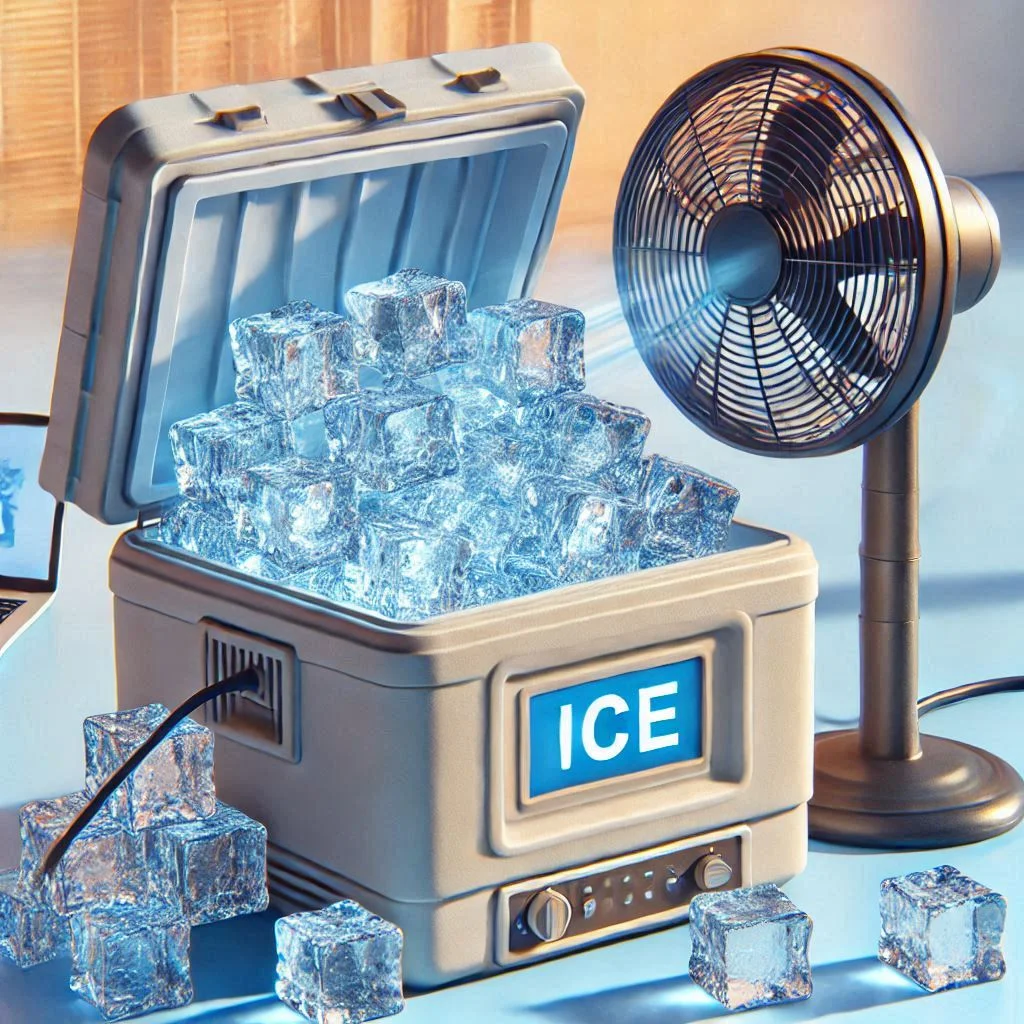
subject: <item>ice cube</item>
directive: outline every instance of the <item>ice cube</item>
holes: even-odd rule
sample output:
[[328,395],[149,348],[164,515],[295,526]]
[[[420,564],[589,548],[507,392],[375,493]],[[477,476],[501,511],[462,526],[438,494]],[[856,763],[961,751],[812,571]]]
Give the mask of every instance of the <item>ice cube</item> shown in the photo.
[[476,362],[482,377],[491,389],[513,405],[520,405],[559,393],[582,390],[584,386],[584,317],[580,311],[528,298],[474,310],[468,318],[478,337],[479,351]]
[[[105,807],[71,844],[51,876],[46,894],[56,911],[63,915],[73,914],[93,904],[107,903],[131,906],[144,902],[149,896],[149,872],[145,859],[141,836],[131,833],[113,820]],[[41,867],[44,856],[89,801],[86,793],[78,792],[54,799],[34,801],[22,807],[19,815],[21,834],[21,884],[33,891],[42,884]]]
[[419,521],[391,517],[380,520],[365,519],[360,522],[355,559],[368,586],[366,596],[372,607],[390,618],[413,621],[456,610],[461,604],[466,584],[466,575],[473,552],[472,542],[459,533],[441,531]]
[[520,428],[544,439],[549,472],[571,477],[590,480],[615,493],[634,498],[638,495],[641,478],[643,450],[650,427],[649,419],[638,410],[603,400],[588,394],[573,393],[544,400],[518,413]]
[[[137,767],[109,798],[106,807],[112,818],[132,831],[208,817],[216,810],[213,776],[213,735],[210,730],[187,717]],[[167,717],[169,711],[163,704],[151,704],[142,707],[89,717],[84,722],[86,762],[86,790],[91,796],[112,775]]]
[[238,518],[245,518],[254,525],[260,550],[272,555],[279,564],[301,567],[334,554],[343,546],[352,528],[354,516],[354,475],[346,465],[295,456],[246,469],[240,474],[238,485],[227,501]]
[[190,927],[175,906],[158,903],[148,903],[129,912],[109,907],[91,907],[71,918],[72,990],[99,1010],[108,1021],[118,1020],[191,1003],[193,996],[189,957]]
[[527,479],[522,488],[518,531],[508,545],[502,567],[504,572],[524,578],[549,571],[555,581],[566,583],[598,578],[635,569],[638,549],[636,538],[640,511],[637,503],[607,491],[590,482],[563,477],[540,476]]
[[937,991],[999,979],[1006,971],[1001,945],[1006,910],[1005,898],[959,872],[949,865],[883,880],[880,891],[881,930],[878,958],[900,971],[928,990]]
[[164,543],[211,561],[233,566],[248,553],[255,541],[255,534],[249,522],[233,514],[221,505],[184,499],[165,512],[154,531],[155,538]]
[[360,481],[367,487],[389,491],[454,472],[459,468],[451,401],[414,385],[406,385],[391,391],[367,391],[351,398],[332,402],[324,410],[331,460],[353,467]]
[[358,387],[358,364],[374,359],[375,347],[365,331],[340,315],[317,307],[307,301],[293,301],[268,313],[237,319],[230,325],[229,332],[236,367],[238,395],[255,399],[273,416],[294,419],[322,406],[331,399],[354,392]]
[[343,900],[321,910],[290,915],[274,922],[278,958],[276,992],[282,1001],[316,1024],[353,1024],[399,1013],[404,1007],[401,968],[403,937],[400,929],[350,900]]
[[6,957],[24,969],[48,961],[67,952],[69,939],[68,922],[56,913],[43,890],[34,890],[19,884],[19,871],[11,870],[0,874],[0,957]]
[[689,971],[692,980],[730,1010],[740,1009],[805,999],[811,995],[812,987],[808,948],[812,927],[811,919],[791,902],[777,886],[767,883],[748,888],[696,894],[690,905],[690,925],[692,948]]
[[208,501],[221,499],[221,482],[244,468],[293,453],[295,446],[294,433],[288,421],[275,418],[254,403],[238,402],[174,423],[169,431],[179,491],[182,495]]
[[640,553],[640,565],[645,568],[717,553],[725,548],[733,515],[739,500],[739,492],[728,484],[691,467],[656,455],[644,460],[640,499],[645,513],[645,533]]
[[466,294],[464,285],[414,269],[404,269],[382,280],[356,286],[346,294],[345,303],[349,312],[367,331],[379,348],[381,365],[393,373],[414,377],[469,358],[473,353],[474,339],[466,318]]
[[491,493],[501,498],[518,500],[518,488],[526,476],[551,471],[545,440],[542,435],[521,429],[511,420],[503,419],[475,432],[465,439],[460,450],[460,460],[468,487],[483,493]]
[[485,385],[483,375],[471,373],[469,369],[476,366],[475,362],[455,365],[415,379],[416,385],[446,396],[452,402],[454,426],[457,440],[463,445],[476,431],[486,428],[512,411],[511,404]]
[[149,830],[144,834],[146,855],[153,870],[166,886],[166,891],[181,894],[183,913],[191,925],[198,925],[262,911],[268,906],[266,871],[266,827],[232,807],[218,802],[216,813],[208,819]]

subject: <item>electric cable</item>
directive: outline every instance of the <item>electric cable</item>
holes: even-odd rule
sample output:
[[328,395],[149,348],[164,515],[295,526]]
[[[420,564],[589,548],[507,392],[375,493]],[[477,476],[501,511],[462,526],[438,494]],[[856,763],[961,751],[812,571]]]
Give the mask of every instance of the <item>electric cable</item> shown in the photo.
[[111,774],[88,803],[50,847],[43,860],[40,871],[43,876],[51,875],[72,843],[100,811],[109,797],[182,720],[204,704],[225,694],[235,692],[256,692],[264,685],[265,677],[262,667],[253,665],[216,683],[198,690],[168,714],[164,720],[115,772]]

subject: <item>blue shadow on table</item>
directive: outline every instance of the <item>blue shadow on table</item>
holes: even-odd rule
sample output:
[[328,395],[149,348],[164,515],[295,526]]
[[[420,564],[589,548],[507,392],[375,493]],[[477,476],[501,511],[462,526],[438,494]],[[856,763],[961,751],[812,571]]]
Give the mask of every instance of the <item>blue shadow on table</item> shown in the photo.
[[[645,1024],[678,1024],[736,1017],[686,977],[679,977],[538,1004],[525,1011],[532,1017],[561,1024],[620,1024],[624,1021],[641,1021]],[[928,994],[872,957],[813,967],[814,992],[809,1000],[773,1007],[772,1020],[805,1021],[899,1002]]]

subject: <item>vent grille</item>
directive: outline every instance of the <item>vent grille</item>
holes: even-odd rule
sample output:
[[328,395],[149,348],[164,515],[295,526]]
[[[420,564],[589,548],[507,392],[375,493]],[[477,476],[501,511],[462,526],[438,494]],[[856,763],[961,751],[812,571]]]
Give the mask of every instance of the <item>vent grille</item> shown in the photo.
[[288,761],[297,762],[299,758],[297,660],[292,647],[273,643],[261,637],[215,623],[203,621],[205,685],[210,686],[248,667],[257,667],[263,670],[264,682],[258,691],[225,694],[204,705],[206,723],[215,733]]

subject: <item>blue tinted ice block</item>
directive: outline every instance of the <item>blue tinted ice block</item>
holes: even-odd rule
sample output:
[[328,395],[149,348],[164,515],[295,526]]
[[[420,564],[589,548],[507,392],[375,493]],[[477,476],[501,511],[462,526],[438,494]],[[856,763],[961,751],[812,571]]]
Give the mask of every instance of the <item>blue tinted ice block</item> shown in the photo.
[[811,995],[812,987],[808,948],[812,927],[811,919],[794,905],[777,886],[767,883],[748,888],[697,894],[690,903],[690,926],[692,949],[689,970],[691,979],[727,1008],[734,1010],[805,999]]
[[524,297],[499,305],[474,310],[469,318],[477,336],[479,349],[475,364],[488,387],[515,406],[564,392],[583,390],[584,384],[584,342],[585,320],[580,311]]
[[53,908],[46,893],[40,889],[34,890],[19,884],[19,871],[13,870],[0,874],[0,956],[11,960],[23,969],[48,961],[67,952],[69,939],[68,923]]
[[467,363],[457,364],[428,375],[415,378],[416,385],[446,396],[452,403],[455,432],[459,443],[463,444],[476,432],[489,426],[512,412],[512,407],[508,401],[497,394],[485,383],[483,377],[476,368],[478,360]]
[[270,312],[236,320],[230,325],[229,333],[237,374],[239,396],[252,397],[273,416],[292,419],[321,407],[328,401],[358,390],[358,364],[374,359],[376,347],[363,329],[335,313],[319,308],[306,301],[294,301]]
[[260,550],[271,555],[282,565],[304,566],[337,553],[343,546],[352,528],[354,516],[354,474],[346,465],[294,456],[244,470],[227,500],[237,517],[250,522],[255,529]]
[[459,533],[436,530],[429,524],[397,517],[390,517],[379,520],[366,518],[361,521],[354,557],[364,579],[368,582],[366,597],[370,607],[391,618],[412,621],[455,610],[460,606],[466,583],[466,575],[473,552],[472,542]]
[[208,501],[221,499],[221,482],[247,467],[292,453],[295,448],[295,438],[290,424],[286,420],[277,419],[252,402],[238,402],[174,423],[169,430],[179,492],[184,496]]
[[168,893],[180,896],[183,914],[191,925],[198,925],[261,911],[268,907],[266,864],[267,831],[263,825],[234,808],[218,801],[216,813],[208,819],[149,830],[144,833],[146,855],[154,874]]
[[689,466],[656,455],[645,460],[640,499],[645,512],[645,532],[640,557],[642,567],[662,565],[685,559],[707,556],[722,551],[727,543],[731,523],[740,495],[734,487]]
[[344,298],[349,312],[367,331],[379,348],[381,365],[390,373],[415,377],[470,358],[475,341],[466,321],[466,292],[463,284],[425,273],[416,269],[404,269],[382,280],[353,287]]
[[[106,809],[114,820],[132,831],[208,817],[214,813],[216,806],[213,777],[213,735],[210,730],[187,717],[175,727],[159,746],[148,755],[107,800]],[[86,763],[86,792],[92,795],[161,724],[170,712],[161,703],[86,718],[84,724]]]
[[164,543],[208,560],[234,566],[248,553],[255,542],[255,532],[246,518],[240,518],[221,505],[184,499],[166,511],[155,529],[157,538]]
[[[92,905],[108,903],[131,907],[146,901],[149,894],[149,873],[145,858],[141,836],[129,831],[113,820],[105,807],[72,843],[58,864],[50,880],[47,896],[58,913],[65,915],[76,913]],[[40,884],[40,870],[45,854],[89,801],[84,791],[49,800],[33,801],[23,807],[19,816],[21,832],[21,884],[34,889]]]
[[548,472],[592,481],[613,492],[633,498],[637,496],[641,478],[643,450],[650,427],[649,419],[638,410],[603,400],[588,394],[574,393],[548,399],[518,413],[520,428],[545,439]]
[[454,472],[458,469],[458,457],[454,432],[452,406],[449,399],[413,385],[406,385],[390,391],[365,391],[354,397],[329,403],[325,408],[325,421],[332,460],[352,467],[361,483],[370,488],[390,491]]
[[883,880],[880,892],[881,930],[878,957],[931,992],[1000,979],[1006,971],[1001,946],[1006,910],[1005,898],[948,865]]
[[404,1008],[401,967],[403,937],[400,929],[350,900],[343,900],[322,910],[295,914],[276,920],[275,929],[278,959],[276,991],[279,999],[316,1024],[354,1024],[399,1013]]
[[148,903],[129,912],[109,907],[93,907],[71,918],[72,975],[71,989],[98,1009],[107,1020],[114,1021],[188,1004],[193,998],[189,956],[190,926],[175,906],[159,903]]
[[488,428],[475,431],[463,441],[460,451],[460,458],[467,486],[494,494],[515,504],[518,500],[518,487],[527,476],[552,472],[544,435],[520,428],[512,419],[504,418],[493,423]]
[[502,570],[525,580],[535,578],[539,584],[547,567],[556,582],[577,582],[629,571],[637,567],[637,529],[639,510],[637,503],[607,491],[590,482],[565,477],[541,476],[528,479],[522,487],[518,529],[508,546]]

